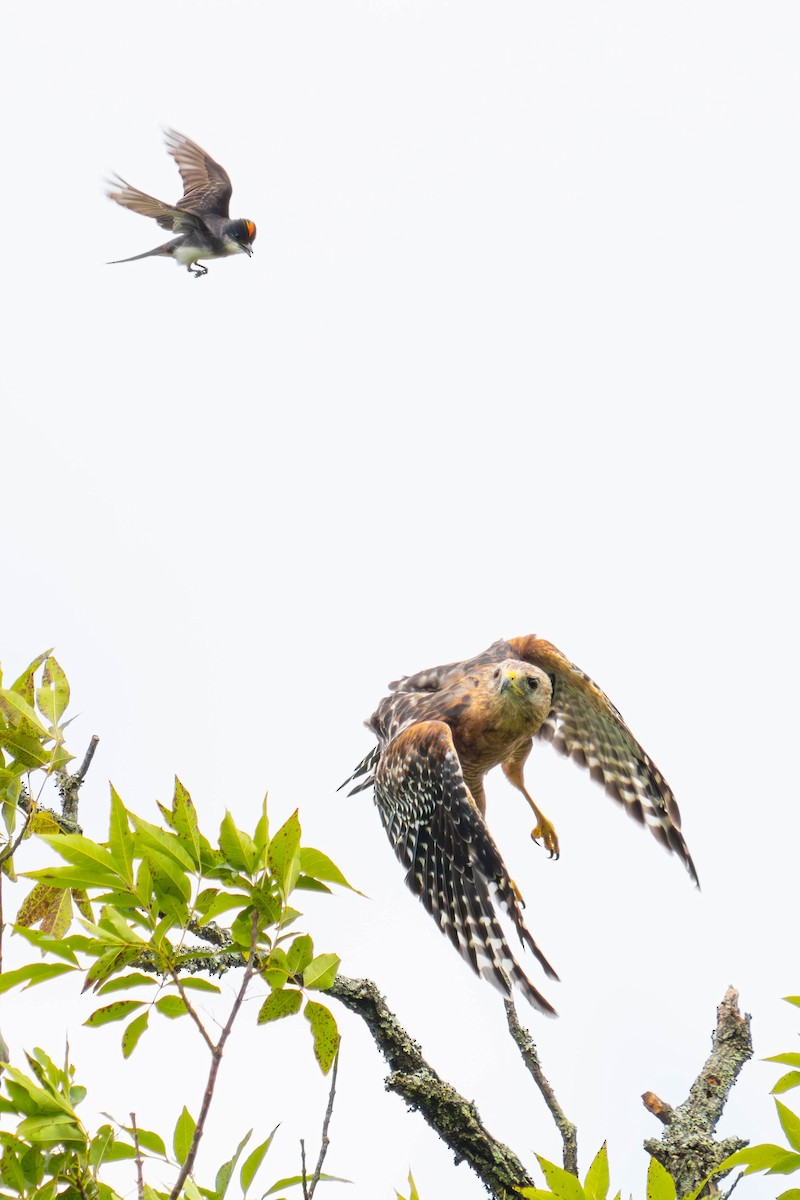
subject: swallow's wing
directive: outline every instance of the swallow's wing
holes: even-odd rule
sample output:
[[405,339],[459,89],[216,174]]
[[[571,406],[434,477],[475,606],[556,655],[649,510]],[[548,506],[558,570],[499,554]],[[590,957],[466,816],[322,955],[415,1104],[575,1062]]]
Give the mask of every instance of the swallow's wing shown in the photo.
[[549,675],[553,683],[552,708],[536,736],[551,742],[558,751],[589,770],[592,777],[635,818],[646,825],[655,836],[681,859],[696,884],[698,876],[680,829],[680,813],[673,793],[661,773],[628,728],[618,710],[596,684],[552,644],[541,638],[530,636],[511,639],[510,645],[520,658],[537,666]]
[[383,751],[375,776],[375,798],[385,828],[397,856],[407,871],[406,882],[465,960],[508,996],[511,980],[517,983],[527,998],[538,1010],[553,1015],[552,1007],[527,978],[511,952],[495,912],[495,899],[508,912],[522,941],[529,947],[550,977],[557,978],[523,922],[520,905],[498,849],[466,785],[450,729],[441,721],[424,721],[405,729]]
[[155,219],[159,226],[176,233],[184,233],[194,229],[204,228],[203,223],[195,214],[167,204],[139,190],[117,175],[110,182],[110,188],[107,194],[114,201],[132,211]]
[[177,163],[184,186],[184,195],[177,205],[181,209],[200,214],[210,214],[228,218],[232,187],[231,182],[225,170],[194,142],[174,130],[166,129],[165,133],[168,150]]

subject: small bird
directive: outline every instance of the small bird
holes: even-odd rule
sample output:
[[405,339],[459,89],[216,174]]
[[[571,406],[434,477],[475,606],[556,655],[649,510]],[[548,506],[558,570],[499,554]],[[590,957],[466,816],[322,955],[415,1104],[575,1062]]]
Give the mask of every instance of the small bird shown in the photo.
[[225,257],[239,252],[252,256],[256,225],[248,219],[230,219],[228,211],[233,187],[226,171],[194,142],[174,130],[166,129],[165,136],[168,150],[177,163],[184,186],[184,195],[173,205],[167,204],[137,189],[118,176],[110,181],[109,198],[126,208],[156,220],[159,226],[177,235],[170,241],[149,251],[114,263],[135,261],[152,256],[172,257],[198,278],[209,271],[199,260]]

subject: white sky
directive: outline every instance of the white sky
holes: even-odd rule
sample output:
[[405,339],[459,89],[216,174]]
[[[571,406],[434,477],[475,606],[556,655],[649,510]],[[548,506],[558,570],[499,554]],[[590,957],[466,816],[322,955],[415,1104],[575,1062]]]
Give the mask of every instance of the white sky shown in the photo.
[[[528,902],[528,924],[564,982],[543,987],[562,1015],[550,1023],[521,1006],[564,1107],[579,1128],[583,1167],[608,1136],[614,1186],[644,1194],[644,1139],[661,1131],[638,1099],[647,1088],[679,1103],[707,1053],[715,1008],[729,982],[740,988],[760,1057],[791,1047],[798,1022],[780,996],[800,990],[796,948],[797,781],[791,768],[797,662],[796,433],[800,156],[797,4],[373,2],[54,4],[11,11],[0,90],[6,119],[4,420],[3,665],[13,671],[52,643],[73,684],[76,751],[96,732],[103,738],[82,799],[86,832],[103,837],[109,777],[130,806],[152,818],[178,772],[212,832],[226,807],[251,826],[266,787],[275,824],[299,804],[307,840],[324,848],[367,895],[307,904],[318,948],[340,952],[346,973],[373,977],[440,1073],[476,1102],[489,1128],[531,1163],[533,1150],[557,1159],[559,1139],[507,1036],[499,996],[470,974],[405,887],[368,795],[345,801],[334,790],[371,744],[361,724],[397,674],[479,651],[497,637],[536,632],[553,640],[608,692],[673,786],[704,890],[579,772],[543,746],[528,766],[529,784],[562,836],[558,864],[528,842],[528,810],[498,776],[488,780],[490,825]],[[44,990],[2,999],[0,1024],[15,1053],[39,1043],[59,1055],[65,1027],[93,1104],[170,1130],[182,1103],[197,1111],[206,1057],[187,1024],[162,1029],[123,1067],[117,1029],[83,1030],[86,1009],[67,988],[62,1012]],[[412,1167],[424,1200],[480,1198],[481,1186],[382,1085],[384,1069],[361,1023],[338,1011],[345,1037],[328,1169],[356,1181],[326,1192],[362,1200],[393,1196]],[[167,201],[180,196],[179,177],[160,140],[166,123],[194,138],[228,168],[234,183],[233,213],[258,223],[256,255],[213,264],[202,282],[162,260],[107,267],[105,262],[157,246],[163,231],[104,199],[102,178],[112,170]],[[252,1123],[261,1137],[282,1120],[264,1179],[296,1171],[299,1136],[315,1147],[328,1087],[312,1066],[305,1023],[256,1031],[253,1003],[225,1062],[210,1169]],[[741,1079],[719,1131],[775,1141],[771,1067],[755,1062]],[[739,1185],[742,1199],[776,1194],[759,1181]]]

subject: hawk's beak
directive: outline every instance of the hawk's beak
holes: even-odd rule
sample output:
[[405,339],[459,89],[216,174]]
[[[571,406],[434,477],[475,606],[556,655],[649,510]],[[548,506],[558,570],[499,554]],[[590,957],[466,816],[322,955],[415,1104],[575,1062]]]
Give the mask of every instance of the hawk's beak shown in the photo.
[[500,690],[503,691],[510,689],[518,693],[522,690],[519,685],[517,672],[509,669],[504,671]]

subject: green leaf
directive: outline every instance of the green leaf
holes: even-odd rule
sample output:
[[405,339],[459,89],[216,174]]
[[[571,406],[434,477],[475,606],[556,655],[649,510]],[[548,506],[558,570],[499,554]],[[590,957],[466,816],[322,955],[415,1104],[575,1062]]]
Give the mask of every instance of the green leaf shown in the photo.
[[100,1127],[95,1136],[91,1139],[89,1153],[89,1164],[96,1169],[105,1158],[107,1151],[113,1147],[114,1143],[114,1133],[112,1127],[106,1124]]
[[728,1170],[736,1166],[746,1166],[745,1175],[769,1169],[783,1158],[787,1153],[785,1148],[774,1144],[758,1144],[760,1145],[746,1147],[731,1155],[720,1164],[720,1169]]
[[256,1147],[245,1160],[240,1171],[240,1186],[245,1196],[271,1144],[278,1126],[276,1126],[265,1141]]
[[200,991],[208,993],[221,994],[220,987],[207,980],[193,976],[181,979],[182,987],[185,989]]
[[772,1165],[767,1174],[791,1174],[796,1172],[800,1167],[800,1153],[785,1153],[783,1157]]
[[0,975],[0,994],[21,983],[25,983],[29,986],[33,986],[73,970],[74,968],[66,963],[34,963]]
[[43,932],[51,935],[56,939],[62,938],[69,928],[72,918],[72,900],[69,891],[39,882],[33,888],[19,910],[16,921],[16,925],[28,927],[40,924]]
[[787,996],[782,999],[796,1006],[800,1007],[800,996]]
[[136,1047],[138,1042],[148,1026],[149,1018],[149,1011],[145,1010],[132,1020],[125,1029],[122,1036],[121,1043],[123,1057],[127,1059],[131,1056]]
[[284,989],[272,991],[260,1009],[257,1019],[257,1024],[262,1024],[295,1014],[300,1010],[302,999],[302,993],[294,989],[284,987]]
[[187,849],[191,856],[195,865],[199,867],[200,861],[200,841],[198,821],[195,807],[187,790],[176,775],[173,799],[173,812],[174,825],[181,839],[182,843]]
[[541,1155],[536,1155],[548,1186],[553,1194],[561,1200],[585,1200],[583,1189],[575,1176],[545,1159]]
[[111,785],[111,806],[109,826],[108,846],[121,876],[127,884],[133,885],[133,875],[134,839],[131,833],[127,811],[113,785]]
[[223,1200],[226,1193],[231,1177],[236,1166],[242,1151],[249,1141],[252,1134],[252,1128],[244,1137],[239,1144],[232,1158],[223,1164],[218,1171],[215,1180],[215,1190],[217,1200]]
[[293,975],[302,974],[313,958],[313,941],[309,934],[305,934],[296,937],[286,955],[286,961],[289,972]]
[[[166,1159],[167,1155],[164,1141],[157,1133],[139,1128],[137,1126],[136,1135],[141,1149],[145,1150],[149,1153],[157,1155]],[[133,1141],[134,1135],[133,1127],[124,1126],[125,1131]]]
[[220,827],[219,845],[229,863],[238,870],[249,876],[255,873],[257,868],[258,854],[254,843],[250,836],[237,828],[230,812],[227,810]]
[[141,986],[156,986],[156,980],[152,977],[139,972],[133,972],[128,974],[116,977],[109,980],[97,989],[97,994],[102,995]]
[[674,1180],[667,1170],[656,1159],[651,1157],[648,1172],[647,1181],[646,1200],[676,1200],[676,1190]]
[[80,834],[62,834],[56,835],[42,835],[43,840],[54,849],[59,856],[75,866],[87,868],[91,871],[97,871],[97,886],[105,886],[109,880],[115,885],[123,879],[117,862],[112,852],[106,847]]
[[328,953],[317,956],[303,971],[303,982],[305,987],[310,989],[325,990],[331,987],[336,977],[341,960],[339,956]]
[[69,702],[70,694],[69,685],[65,674],[54,657],[50,656],[45,661],[41,687],[36,690],[36,701],[40,710],[53,725],[57,726]]
[[607,1151],[607,1144],[603,1143],[588,1170],[584,1183],[584,1190],[587,1200],[606,1200],[610,1179]]
[[136,1000],[120,1000],[102,1008],[95,1010],[84,1023],[85,1026],[96,1027],[124,1019],[131,1013],[143,1007],[144,1002]]
[[[14,727],[22,720],[32,727],[37,736],[46,740],[52,740],[52,736],[44,725],[40,721],[31,703],[15,690],[0,688],[0,713],[4,714]],[[31,694],[30,701],[34,698]]]
[[789,1143],[793,1150],[800,1151],[800,1118],[794,1113],[779,1101],[775,1101],[780,1122]]
[[[303,1175],[299,1175],[278,1180],[263,1195],[268,1196],[289,1187],[300,1185],[303,1181]],[[352,1181],[348,1179],[322,1173],[319,1177],[320,1182],[336,1182],[351,1183]],[[545,1194],[550,1197],[549,1193]]]
[[795,1067],[800,1067],[800,1053],[794,1052],[790,1052],[769,1057],[762,1061],[773,1062],[783,1065]]
[[355,892],[360,895],[364,895],[352,886],[340,870],[327,855],[315,848],[305,847],[300,850],[300,869],[305,875],[317,880],[337,884]]
[[310,1024],[313,1037],[314,1051],[323,1073],[327,1074],[336,1056],[339,1045],[339,1035],[337,1026],[333,1015],[327,1007],[314,1001],[308,1001],[303,1012]]
[[299,848],[301,836],[301,829],[297,809],[272,837],[268,852],[268,862],[281,887],[284,897],[289,895],[300,872],[300,859]]
[[163,1015],[171,1019],[175,1019],[187,1014],[188,1010],[186,1003],[181,996],[173,995],[166,995],[157,1000],[155,1004],[156,1009]]
[[183,845],[179,836],[167,832],[155,825],[131,813],[130,818],[140,843],[173,860],[180,869],[185,872],[194,873],[195,865],[190,855]]
[[194,1135],[196,1125],[188,1110],[184,1107],[177,1121],[173,1137],[173,1151],[179,1164],[183,1165],[188,1157]]
[[259,861],[259,865],[262,865],[262,858],[269,844],[269,826],[267,812],[267,797],[265,794],[262,804],[262,811],[254,833],[254,844]]
[[800,1070],[793,1070],[783,1075],[776,1083],[771,1091],[773,1095],[782,1093],[792,1089],[800,1084]]

